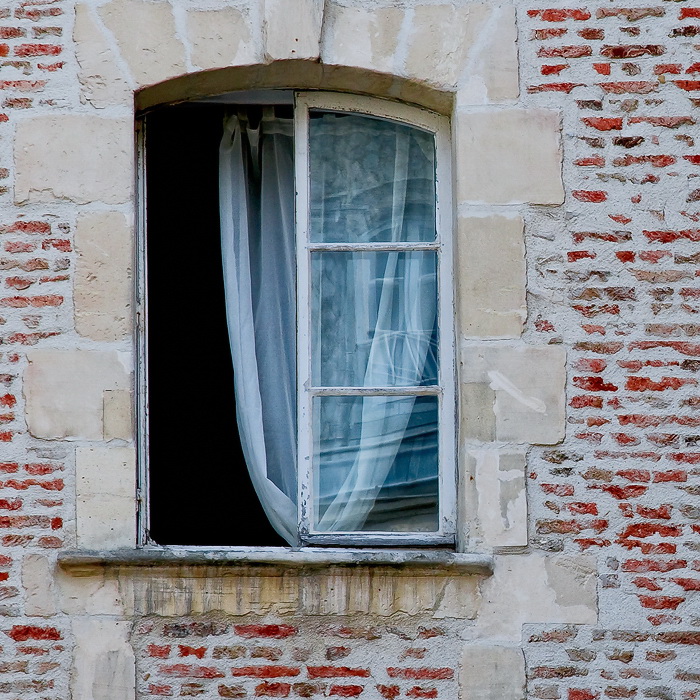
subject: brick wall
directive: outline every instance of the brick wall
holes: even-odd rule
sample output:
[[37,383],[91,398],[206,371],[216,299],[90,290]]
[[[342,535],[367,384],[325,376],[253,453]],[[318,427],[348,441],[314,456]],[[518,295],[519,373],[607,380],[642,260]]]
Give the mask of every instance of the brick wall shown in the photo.
[[176,622],[164,622],[158,619],[144,619],[135,627],[137,656],[144,695],[159,697],[200,696],[230,698],[259,697],[333,697],[420,698],[457,697],[456,670],[459,645],[455,630],[428,620],[427,626],[401,616],[389,625],[360,625],[357,619],[339,618],[326,622],[309,619],[294,624],[234,619],[181,619]]
[[0,5],[0,271],[0,545],[1,549],[0,594],[0,693],[5,697],[67,697],[67,668],[70,662],[66,619],[46,620],[25,615],[28,603],[21,576],[35,552],[50,556],[63,545],[66,449],[37,445],[26,432],[23,416],[22,374],[26,347],[69,332],[67,301],[71,295],[71,228],[59,206],[30,211],[13,209],[11,184],[13,176],[12,141],[16,120],[24,114],[62,109],[70,101],[65,89],[66,44],[70,15],[64,2],[15,2],[8,0]]
[[530,694],[535,697],[586,700],[601,697],[695,698],[700,694],[698,669],[700,489],[699,414],[698,272],[700,144],[697,125],[700,90],[697,38],[700,9],[688,3],[654,3],[644,6],[598,3],[564,8],[522,3],[519,16],[524,87],[532,104],[558,106],[563,112],[566,205],[560,213],[541,213],[532,219],[543,235],[531,237],[529,262],[536,309],[530,316],[530,333],[569,346],[568,439],[555,450],[538,449],[530,464],[533,545],[548,551],[593,551],[599,563],[600,626],[593,628],[546,628],[527,632]]

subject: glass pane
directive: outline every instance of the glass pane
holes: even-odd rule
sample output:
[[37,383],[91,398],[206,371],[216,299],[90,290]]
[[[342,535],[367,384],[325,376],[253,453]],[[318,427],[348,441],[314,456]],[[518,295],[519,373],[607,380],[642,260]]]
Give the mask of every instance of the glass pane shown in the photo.
[[438,397],[340,396],[314,397],[314,508],[315,530],[323,532],[385,531],[394,532],[436,532],[439,526],[438,488]]
[[392,252],[313,252],[311,261],[312,275],[312,381],[315,386],[348,386],[361,387],[410,386],[438,384],[437,347],[437,255],[432,251]]
[[436,235],[435,144],[434,134],[396,122],[354,114],[334,113],[310,110],[310,237],[312,242],[340,242],[433,241]]

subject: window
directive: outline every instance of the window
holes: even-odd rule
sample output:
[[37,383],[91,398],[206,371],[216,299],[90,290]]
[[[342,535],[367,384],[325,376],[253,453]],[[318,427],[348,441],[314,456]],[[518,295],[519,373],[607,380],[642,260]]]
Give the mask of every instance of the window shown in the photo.
[[[255,545],[276,543],[252,490],[276,532],[291,545],[451,545],[455,538],[455,423],[449,130],[445,118],[418,108],[382,100],[340,94],[273,92],[224,96],[207,103],[169,106],[146,116],[148,285],[148,411],[143,424],[148,437],[150,538],[163,544]],[[195,511],[206,512],[206,528]]]

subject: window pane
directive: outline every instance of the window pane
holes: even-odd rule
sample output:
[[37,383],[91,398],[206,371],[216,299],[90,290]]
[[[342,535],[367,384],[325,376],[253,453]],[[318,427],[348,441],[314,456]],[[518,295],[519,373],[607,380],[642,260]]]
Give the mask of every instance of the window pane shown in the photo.
[[438,530],[438,397],[340,396],[314,397],[314,507],[315,529],[322,532],[345,531],[389,531],[434,532]]
[[433,241],[436,235],[435,146],[433,134],[396,122],[353,114],[334,113],[310,110],[310,237],[312,242],[340,242]]
[[413,251],[409,252],[318,252],[312,254],[312,381],[315,386],[348,386],[361,387],[436,385],[438,378],[437,349],[437,257],[434,251]]

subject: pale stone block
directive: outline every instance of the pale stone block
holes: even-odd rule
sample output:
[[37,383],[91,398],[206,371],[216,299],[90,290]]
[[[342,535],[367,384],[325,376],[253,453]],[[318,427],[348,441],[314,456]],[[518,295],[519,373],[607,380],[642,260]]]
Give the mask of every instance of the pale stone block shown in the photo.
[[87,549],[113,549],[121,547],[134,547],[136,542],[136,462],[134,449],[126,447],[110,448],[77,448],[76,456],[77,539],[79,547]]
[[160,82],[186,72],[184,47],[177,36],[174,17],[170,4],[162,1],[134,0],[112,0],[98,9],[105,26],[112,32],[117,41],[122,55],[129,67],[134,78],[141,86]]
[[525,700],[526,694],[525,659],[521,648],[515,647],[468,644],[463,648],[459,679],[462,700]]
[[133,123],[130,119],[110,119],[74,114],[63,114],[52,116],[36,116],[18,121],[15,140],[15,200],[18,205],[28,202],[50,202],[56,199],[67,199],[80,204],[99,202],[110,204],[124,203],[131,199],[134,168],[134,146]]
[[[488,401],[488,393],[482,393],[486,400],[481,407],[473,406],[470,413],[491,411],[495,414],[496,440],[508,442],[536,444],[555,444],[563,440],[565,428],[565,411],[566,351],[560,346],[507,345],[491,343],[477,344],[463,347],[461,366],[461,381],[465,383],[487,384],[495,393],[495,400],[491,406]],[[474,399],[474,392],[467,396]]]
[[116,390],[107,390],[103,392],[103,414],[104,436],[105,440],[119,439],[124,440],[129,440],[133,439],[132,393],[127,390],[120,389]]
[[561,169],[562,161],[559,113],[553,110],[539,109],[507,109],[503,108],[471,112],[458,112],[455,121],[457,164],[458,201],[462,203],[471,202],[499,204],[524,203],[551,205],[563,204],[564,198]]
[[325,21],[322,57],[324,64],[354,66],[385,73],[395,72],[395,63],[400,31],[404,16],[404,10],[396,7],[376,8],[348,7],[331,5],[327,11],[328,15]]
[[55,581],[59,606],[61,611],[69,616],[97,615],[124,616],[128,614],[124,604],[117,579],[107,574],[104,568],[100,568],[90,571],[89,575],[70,573],[57,569]]
[[133,99],[132,92],[125,76],[117,64],[115,55],[97,24],[92,14],[93,10],[85,4],[77,4],[75,12],[75,21],[73,33],[76,55],[79,67],[78,76],[81,86],[81,101],[97,108],[103,108],[113,105],[130,105]]
[[134,700],[136,679],[135,657],[129,642],[131,622],[109,619],[77,618],[72,621],[72,629],[75,642],[71,680],[71,700]]
[[187,15],[187,32],[193,65],[202,70],[222,67],[253,64],[259,60],[257,49],[253,40],[248,18],[241,10],[231,7],[212,10],[188,10]]
[[76,439],[103,440],[103,391],[110,389],[130,389],[130,375],[121,360],[120,354],[112,352],[74,350],[47,350],[29,349],[28,354],[28,365],[25,377],[26,415],[29,431],[35,437],[47,439]]
[[543,555],[539,554],[508,556],[496,556],[494,574],[482,582],[482,606],[470,636],[479,639],[520,641],[523,623],[552,623],[595,624],[597,620],[597,600],[596,589],[597,573],[596,558],[591,555]]
[[264,25],[263,29],[266,61],[293,59],[317,60],[320,54],[320,40],[324,9],[324,0],[264,0]]
[[22,560],[22,584],[25,591],[25,615],[30,616],[49,617],[56,613],[53,594],[53,572],[51,564],[46,556],[30,554],[25,556]]
[[490,14],[490,8],[485,4],[476,4],[460,7],[448,3],[436,5],[419,5],[413,10],[411,27],[409,33],[405,70],[408,77],[431,83],[443,87],[455,87],[463,71],[468,57],[479,37]]
[[[510,5],[491,8],[488,20],[479,25],[479,36],[465,62],[466,66],[462,73],[456,96],[457,105],[475,105],[515,101],[519,94],[519,70],[517,46],[517,33],[515,8]],[[479,6],[470,6],[475,9]]]
[[131,331],[132,305],[132,232],[123,214],[116,212],[99,212],[80,215],[77,221],[75,240],[77,256],[75,276],[74,301],[76,331],[81,335],[96,340],[113,341],[121,339]]
[[459,261],[457,281],[457,292],[459,305],[460,333],[469,337],[512,338],[520,337],[527,313],[526,304],[526,275],[525,250],[522,219],[497,216],[485,217],[460,217],[458,224],[458,245]]
[[460,397],[460,434],[463,439],[480,442],[492,442],[496,440],[496,420],[494,409],[496,396],[494,390],[486,383],[472,382],[474,383],[462,383]]
[[474,463],[473,471],[475,478],[478,503],[478,517],[482,535],[486,544],[493,548],[518,548],[527,546],[528,542],[527,524],[528,520],[526,489],[526,451],[488,449],[468,451]]

